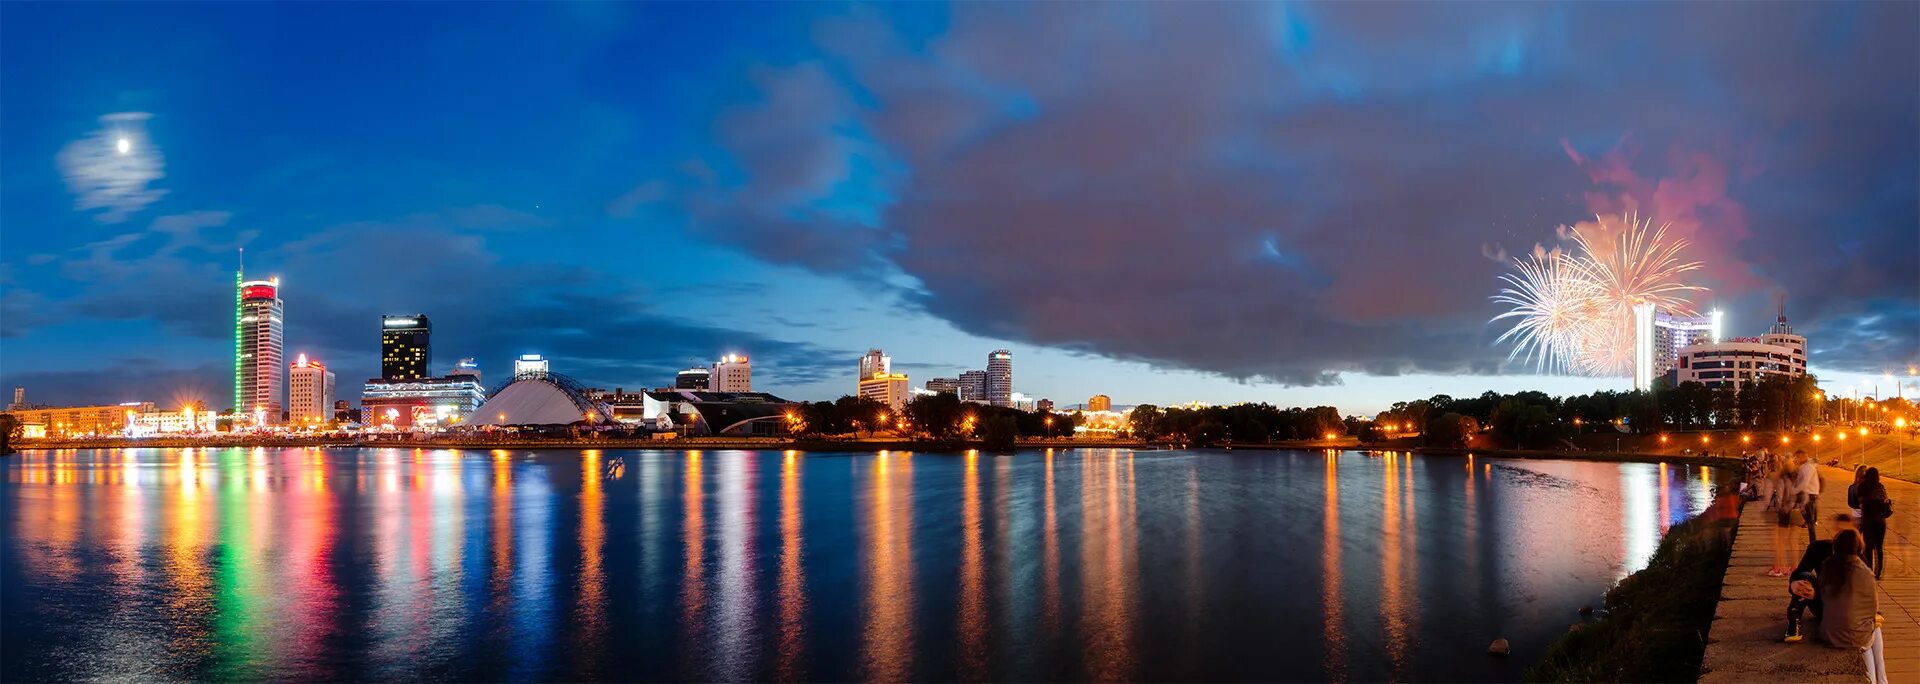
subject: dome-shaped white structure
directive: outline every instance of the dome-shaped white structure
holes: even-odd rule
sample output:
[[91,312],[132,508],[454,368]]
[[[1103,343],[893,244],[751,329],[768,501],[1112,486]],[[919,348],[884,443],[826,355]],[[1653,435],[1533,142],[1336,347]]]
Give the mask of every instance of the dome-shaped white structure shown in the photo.
[[576,384],[552,373],[525,376],[494,392],[474,414],[467,424],[473,426],[567,425],[583,422],[592,423],[606,423],[611,417],[610,409],[588,399]]

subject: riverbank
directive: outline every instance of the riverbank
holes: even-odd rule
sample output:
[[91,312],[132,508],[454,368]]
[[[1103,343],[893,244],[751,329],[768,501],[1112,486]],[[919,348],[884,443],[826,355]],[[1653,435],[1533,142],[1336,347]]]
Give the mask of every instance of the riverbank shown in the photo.
[[[208,448],[285,448],[330,447],[464,449],[641,449],[664,450],[770,449],[815,452],[876,451],[961,452],[985,448],[980,440],[942,440],[889,438],[825,439],[678,437],[670,439],[584,438],[505,438],[430,436],[381,438],[219,436],[188,438],[103,438],[72,440],[27,440],[17,446],[24,449]],[[1427,447],[1403,442],[1364,444],[1345,439],[1219,445],[1226,451],[1343,450],[1367,452],[1410,452],[1428,455],[1618,462],[1659,462],[1694,465],[1727,465],[1733,459],[1692,454],[1573,450],[1477,449]],[[1016,446],[1022,449],[1163,449],[1188,448],[1176,443],[1120,439],[1021,439]]]
[[[1729,560],[1740,506],[1735,495],[1719,495],[1714,504],[1695,517],[1669,529],[1646,567],[1624,578],[1605,595],[1601,617],[1575,625],[1527,672],[1529,682],[1687,682],[1699,677],[1723,575]],[[1733,480],[1722,478],[1722,491]]]

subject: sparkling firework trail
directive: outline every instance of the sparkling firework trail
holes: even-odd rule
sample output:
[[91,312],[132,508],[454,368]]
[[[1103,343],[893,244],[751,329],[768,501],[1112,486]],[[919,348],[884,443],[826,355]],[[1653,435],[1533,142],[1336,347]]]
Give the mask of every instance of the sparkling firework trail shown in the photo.
[[1599,217],[1592,228],[1570,230],[1573,250],[1537,250],[1527,257],[1514,259],[1514,272],[1501,276],[1507,286],[1492,300],[1513,308],[1492,320],[1515,319],[1511,327],[1496,342],[1515,344],[1509,358],[1523,358],[1545,372],[1606,376],[1627,375],[1632,370],[1633,308],[1640,303],[1651,303],[1659,310],[1676,315],[1694,315],[1690,296],[1707,288],[1685,283],[1683,276],[1702,267],[1701,262],[1680,260],[1687,241],[1668,239],[1666,223],[1655,229],[1650,221],[1627,215],[1619,217]]

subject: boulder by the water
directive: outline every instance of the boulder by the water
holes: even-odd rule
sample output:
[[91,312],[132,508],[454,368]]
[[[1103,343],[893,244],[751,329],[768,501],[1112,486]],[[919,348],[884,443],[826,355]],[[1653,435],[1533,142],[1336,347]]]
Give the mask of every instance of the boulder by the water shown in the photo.
[[1488,653],[1493,656],[1504,657],[1510,655],[1510,645],[1507,639],[1499,638],[1493,641],[1488,648]]

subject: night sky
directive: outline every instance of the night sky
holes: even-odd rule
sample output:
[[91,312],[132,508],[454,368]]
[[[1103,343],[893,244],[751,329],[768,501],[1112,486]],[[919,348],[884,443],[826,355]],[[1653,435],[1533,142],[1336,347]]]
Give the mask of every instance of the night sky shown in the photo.
[[1555,227],[1632,209],[1688,238],[1732,334],[1762,333],[1780,296],[1830,390],[1905,371],[1920,355],[1920,3],[1241,4],[1081,3],[854,6],[834,4],[8,4],[0,5],[0,384],[47,404],[204,399],[224,409],[232,378],[233,274],[241,245],[250,276],[283,278],[289,357],[304,352],[337,370],[345,399],[377,372],[380,313],[430,315],[437,373],[470,355],[497,381],[517,353],[545,353],[558,371],[603,388],[670,385],[674,370],[733,351],[754,357],[756,388],[806,400],[851,393],[859,353],[882,346],[914,383],[982,366],[990,349],[1014,349],[1017,390],[1069,406],[1104,392],[1118,404],[1253,400],[1373,412],[1398,399],[1536,388],[1556,393],[1628,388],[1628,378],[1538,378],[1494,344],[1501,257],[1559,243]]

